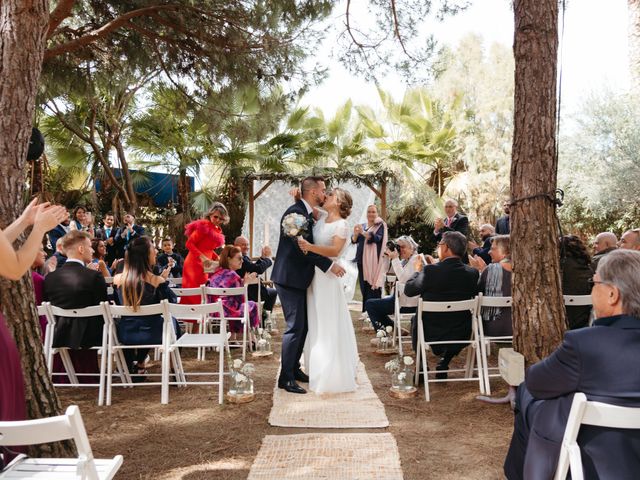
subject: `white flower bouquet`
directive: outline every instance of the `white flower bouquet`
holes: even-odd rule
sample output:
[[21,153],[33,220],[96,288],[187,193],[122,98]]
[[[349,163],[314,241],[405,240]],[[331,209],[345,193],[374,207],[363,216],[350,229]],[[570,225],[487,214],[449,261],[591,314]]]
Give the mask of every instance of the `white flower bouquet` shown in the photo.
[[283,218],[282,223],[282,228],[285,235],[291,237],[296,237],[304,235],[308,230],[309,225],[308,220],[304,215],[297,213],[290,213]]

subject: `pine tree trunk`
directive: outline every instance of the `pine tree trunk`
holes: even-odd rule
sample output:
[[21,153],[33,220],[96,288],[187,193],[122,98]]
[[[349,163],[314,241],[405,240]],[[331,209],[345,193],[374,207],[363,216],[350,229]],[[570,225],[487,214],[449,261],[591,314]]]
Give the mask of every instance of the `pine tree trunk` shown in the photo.
[[514,135],[511,171],[511,194],[514,204],[511,209],[511,244],[513,267],[513,305],[514,343],[516,350],[523,354],[527,362],[534,363],[546,357],[561,343],[565,327],[565,320],[559,263],[557,218],[554,203],[557,178],[557,161],[555,150],[557,52],[558,44],[558,0],[514,0],[515,24],[514,54],[515,60],[515,78]]
[[[0,215],[0,226],[4,228],[16,218],[24,204],[23,200],[26,172],[26,160],[35,104],[35,99],[42,66],[49,12],[47,0],[1,0],[0,5],[0,104]],[[30,275],[26,274],[21,280],[16,282],[0,279],[0,307],[16,340],[21,357],[24,375],[28,414],[32,418],[61,414],[61,408],[44,363],[39,322],[35,307],[35,298]],[[73,449],[67,442],[40,447],[38,451],[57,456],[73,455]]]
[[631,91],[636,95],[640,94],[640,0],[628,0],[628,32],[629,54],[629,68],[631,80]]

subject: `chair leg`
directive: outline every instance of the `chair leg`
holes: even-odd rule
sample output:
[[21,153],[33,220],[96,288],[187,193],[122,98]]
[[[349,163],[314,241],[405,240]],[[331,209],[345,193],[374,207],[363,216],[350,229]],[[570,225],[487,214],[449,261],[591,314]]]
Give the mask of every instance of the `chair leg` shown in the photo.
[[74,369],[73,364],[66,348],[61,348],[58,352],[62,361],[64,367],[68,377],[69,377],[70,384],[78,386],[79,382]]
[[162,353],[161,392],[161,404],[169,404],[169,381],[170,359],[170,353],[166,345],[162,349]]
[[223,344],[219,346],[219,389],[218,387],[219,404],[223,404],[224,396],[224,389],[223,385],[224,373],[224,345],[225,341],[223,339]]
[[482,341],[480,342],[481,354],[481,358],[483,362],[483,371],[485,387],[485,395],[491,395],[490,382],[489,376],[488,361],[488,354],[487,347],[489,342]]
[[419,340],[420,344],[420,349],[422,353],[423,376],[424,380],[425,394],[425,399],[428,403],[430,400],[429,382],[428,373],[428,367],[426,350],[422,336],[421,336]]
[[107,358],[107,373],[106,382],[107,380],[106,389],[106,405],[110,406],[111,404],[112,380],[113,364],[114,359],[113,358],[112,340],[110,335]]

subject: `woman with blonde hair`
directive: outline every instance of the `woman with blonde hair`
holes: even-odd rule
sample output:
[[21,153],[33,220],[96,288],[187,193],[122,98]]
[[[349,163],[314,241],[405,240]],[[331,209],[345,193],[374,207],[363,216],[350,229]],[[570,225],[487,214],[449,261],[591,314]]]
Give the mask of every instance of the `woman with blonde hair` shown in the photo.
[[[218,257],[214,250],[224,246],[225,238],[220,225],[229,223],[229,216],[226,208],[221,202],[214,202],[204,219],[197,220],[188,224],[185,228],[185,234],[187,238],[186,247],[189,252],[185,259],[182,273],[183,277],[182,288],[196,288],[206,283],[209,276],[205,271]],[[181,303],[196,304],[201,302],[200,296],[181,297]]]

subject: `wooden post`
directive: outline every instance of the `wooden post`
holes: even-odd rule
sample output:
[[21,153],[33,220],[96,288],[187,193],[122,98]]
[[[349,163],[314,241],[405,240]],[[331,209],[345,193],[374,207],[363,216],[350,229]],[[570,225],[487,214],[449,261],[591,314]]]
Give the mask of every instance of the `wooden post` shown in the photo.
[[381,218],[386,221],[387,219],[387,182],[384,178],[381,182],[380,192],[381,204]]
[[249,239],[250,253],[250,257],[253,257],[253,248],[254,226],[254,200],[255,202],[254,193],[254,181],[255,180],[251,179],[248,186],[249,194]]

